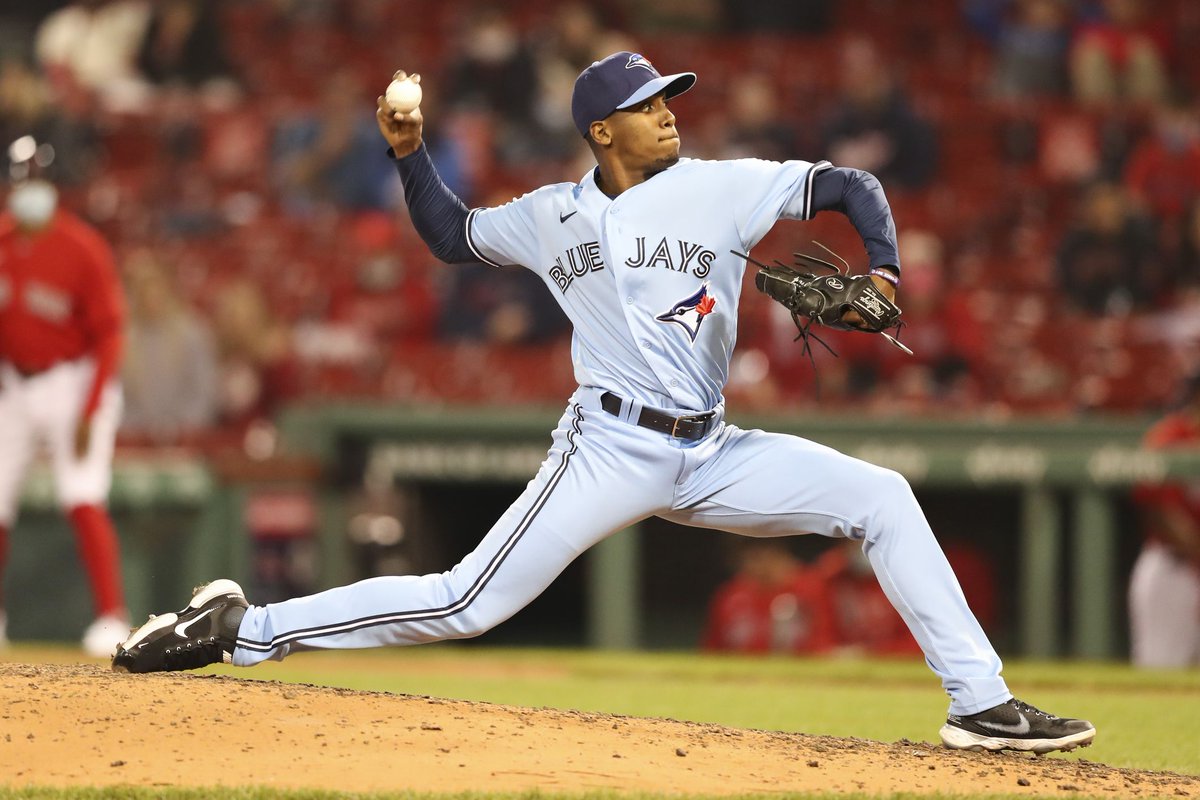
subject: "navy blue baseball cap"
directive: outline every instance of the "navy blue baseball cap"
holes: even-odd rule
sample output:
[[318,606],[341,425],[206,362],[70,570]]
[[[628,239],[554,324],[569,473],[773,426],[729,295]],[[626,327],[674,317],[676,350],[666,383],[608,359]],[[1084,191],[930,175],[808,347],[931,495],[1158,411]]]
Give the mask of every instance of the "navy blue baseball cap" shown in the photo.
[[635,105],[665,90],[665,97],[669,99],[685,92],[696,83],[696,74],[688,72],[662,76],[643,55],[626,51],[621,51],[593,63],[580,74],[575,82],[572,99],[572,113],[577,129],[587,139],[591,123],[604,119],[616,110]]

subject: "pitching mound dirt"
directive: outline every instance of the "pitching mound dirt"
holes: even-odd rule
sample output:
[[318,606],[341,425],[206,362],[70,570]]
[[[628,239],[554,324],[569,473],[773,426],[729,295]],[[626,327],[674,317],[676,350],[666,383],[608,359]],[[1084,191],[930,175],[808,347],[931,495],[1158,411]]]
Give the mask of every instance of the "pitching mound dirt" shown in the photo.
[[1119,769],[1093,763],[1027,756],[951,752],[927,743],[891,743],[735,729],[716,725],[525,708],[191,674],[138,676],[114,674],[99,666],[0,664],[0,784],[11,786],[260,786],[358,791],[411,790],[421,791],[508,790],[578,791],[612,789],[678,793],[731,794],[780,791],[1014,793],[1135,797],[1200,797],[1200,777]]

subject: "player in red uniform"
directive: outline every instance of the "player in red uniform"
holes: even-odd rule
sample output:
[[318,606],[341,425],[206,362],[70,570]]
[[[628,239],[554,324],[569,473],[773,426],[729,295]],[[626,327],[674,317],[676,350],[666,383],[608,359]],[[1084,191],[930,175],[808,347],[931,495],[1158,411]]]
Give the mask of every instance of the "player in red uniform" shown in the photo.
[[891,655],[920,653],[920,649],[904,622],[883,592],[860,546],[852,541],[829,548],[816,562],[813,569],[826,592],[835,640],[841,651],[878,655]]
[[[75,215],[58,207],[56,187],[41,178],[25,178],[14,186],[7,199],[7,210],[0,214],[0,578],[7,559],[8,535],[16,519],[21,485],[26,470],[39,445],[45,444],[50,454],[59,502],[69,516],[92,588],[96,617],[83,636],[84,649],[94,657],[110,656],[130,629],[121,586],[118,539],[104,506],[111,482],[111,463],[122,398],[115,377],[121,353],[124,307],[112,252],[97,231]],[[17,141],[9,153],[18,168],[32,164],[32,141]],[[5,640],[5,615],[0,605],[0,644]]]
[[739,541],[740,562],[737,574],[719,588],[711,600],[702,644],[706,650],[748,653],[819,654],[832,650],[836,645],[826,588],[822,579],[810,568],[792,554],[785,543],[773,538]]
[[[1200,481],[1137,487],[1134,497],[1141,509],[1145,541],[1131,573],[1129,592],[1132,660],[1135,665],[1147,667],[1183,667],[1200,665]],[[1200,377],[1198,373],[1185,386],[1182,408],[1158,421],[1147,433],[1144,443],[1149,448],[1200,447]]]
[[[741,542],[739,572],[719,588],[711,600],[703,640],[704,649],[750,653],[909,655],[920,652],[919,646],[881,588],[859,544],[849,540],[828,549],[811,566],[792,555],[786,544],[774,538]],[[973,609],[978,607],[981,624],[991,624],[995,606],[993,580],[985,562],[969,548],[951,547],[945,552],[957,573],[970,581],[964,591]]]

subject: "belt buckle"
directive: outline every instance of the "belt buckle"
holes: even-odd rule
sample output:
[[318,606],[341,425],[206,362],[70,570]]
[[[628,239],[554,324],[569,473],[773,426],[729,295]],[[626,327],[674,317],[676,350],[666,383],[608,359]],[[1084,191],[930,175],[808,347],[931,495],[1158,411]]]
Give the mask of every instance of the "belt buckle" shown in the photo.
[[700,415],[683,415],[674,419],[674,422],[672,427],[671,436],[675,438],[686,438],[677,433],[678,427],[681,423],[699,423],[706,422],[707,418],[702,419]]

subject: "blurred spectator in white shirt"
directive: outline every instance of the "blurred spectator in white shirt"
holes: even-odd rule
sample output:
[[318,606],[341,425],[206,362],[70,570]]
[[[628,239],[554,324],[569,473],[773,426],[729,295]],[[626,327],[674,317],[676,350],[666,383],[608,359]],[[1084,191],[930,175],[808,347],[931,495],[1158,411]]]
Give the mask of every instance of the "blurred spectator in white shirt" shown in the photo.
[[39,62],[53,80],[74,83],[91,90],[106,108],[117,111],[138,109],[146,102],[145,87],[139,77],[136,64],[136,55],[149,18],[149,6],[140,0],[77,0],[47,16],[38,27],[35,37],[35,51]]
[[217,365],[214,338],[206,322],[191,310],[177,292],[168,268],[152,254],[145,251],[132,256],[125,269],[130,308],[125,360],[122,375],[125,403],[122,432],[133,437],[157,443],[173,442],[212,427],[217,417]]

